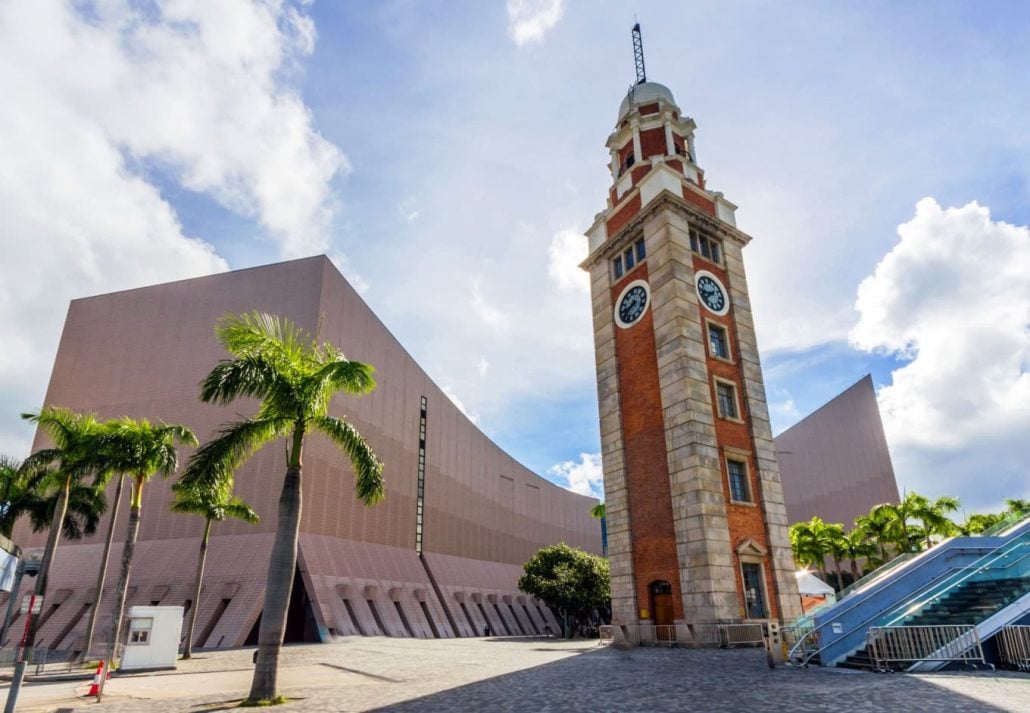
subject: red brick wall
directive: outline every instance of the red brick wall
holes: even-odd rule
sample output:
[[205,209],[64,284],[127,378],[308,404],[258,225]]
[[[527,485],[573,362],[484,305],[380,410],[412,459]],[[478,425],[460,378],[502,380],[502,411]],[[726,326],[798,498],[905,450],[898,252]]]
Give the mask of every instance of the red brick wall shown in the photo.
[[[712,216],[716,216],[715,205],[713,201],[702,196],[684,185],[682,190],[684,199],[689,203],[699,208]],[[699,181],[699,185],[704,186]]]
[[[668,467],[665,434],[651,305],[637,323],[626,329],[616,327],[616,345],[629,509],[631,513],[632,551],[637,600],[641,609],[648,608],[650,617],[649,584],[656,580],[667,580],[672,586],[675,619],[683,619],[683,613]],[[647,279],[647,265],[641,264],[612,286],[611,295],[614,305],[627,283],[637,279]]]
[[667,154],[666,138],[664,128],[656,128],[643,131],[640,132],[642,156],[646,159],[655,156],[662,156]]
[[[699,307],[705,328],[704,335],[708,371],[711,377],[710,386],[712,402],[715,413],[715,428],[720,458],[720,469],[725,499],[731,547],[735,548],[747,539],[751,539],[768,552],[769,548],[761,502],[761,488],[758,475],[749,414],[744,393],[739,346],[732,309],[724,316],[716,316],[703,307]],[[736,448],[751,454],[747,457],[750,496],[753,504],[738,504],[731,502],[725,447]],[[714,377],[734,383],[736,390],[740,422],[719,418]],[[711,356],[708,344],[707,322],[713,322],[726,328],[730,343],[731,362]],[[763,569],[766,580],[766,604],[770,617],[778,617],[776,587],[770,564],[767,560]],[[706,270],[716,275],[725,286],[729,286],[725,268],[694,254],[694,268]],[[737,593],[741,616],[746,616],[740,563],[735,552],[734,558]],[[731,453],[733,459],[744,458]]]
[[606,226],[608,235],[613,235],[634,217],[640,210],[642,206],[639,193],[637,193],[628,203],[608,220]]

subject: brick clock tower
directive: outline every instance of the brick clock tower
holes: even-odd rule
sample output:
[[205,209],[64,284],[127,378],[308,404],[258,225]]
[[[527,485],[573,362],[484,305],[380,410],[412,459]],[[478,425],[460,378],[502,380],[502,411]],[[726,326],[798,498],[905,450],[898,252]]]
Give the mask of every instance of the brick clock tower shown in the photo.
[[742,256],[750,237],[735,226],[734,205],[708,187],[695,155],[693,119],[683,116],[668,87],[644,80],[639,56],[638,81],[621,104],[616,125],[607,142],[612,178],[607,205],[588,232],[589,255],[582,267],[590,272],[614,622],[659,624],[722,622],[761,619],[790,620],[801,614],[787,529],[786,513],[770,425]]

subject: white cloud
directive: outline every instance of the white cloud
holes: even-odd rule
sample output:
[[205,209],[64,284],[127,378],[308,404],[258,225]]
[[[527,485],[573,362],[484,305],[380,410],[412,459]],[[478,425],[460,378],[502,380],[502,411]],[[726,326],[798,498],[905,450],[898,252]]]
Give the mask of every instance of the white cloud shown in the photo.
[[481,284],[482,280],[478,277],[472,281],[472,298],[471,303],[473,310],[479,317],[487,325],[496,329],[502,329],[506,326],[508,321],[506,316],[500,309],[488,302],[482,293]]
[[[0,397],[14,411],[39,407],[69,298],[226,270],[227,264],[201,236],[188,236],[162,190],[177,185],[204,195],[262,226],[284,256],[326,250],[334,208],[329,180],[347,165],[344,156],[312,129],[310,114],[290,82],[298,61],[314,48],[314,26],[303,10],[283,2],[190,2],[183,0],[160,5],[107,2],[81,6],[71,3],[3,3],[0,7],[0,83],[6,107],[0,114],[0,213],[4,259],[0,261],[0,328],[6,336],[0,355]],[[26,445],[32,430],[6,424],[0,445],[14,454]]]
[[481,355],[477,363],[477,372],[481,380],[485,378],[489,368],[489,362],[485,356]]
[[861,317],[851,333],[852,344],[863,350],[884,350],[912,360],[892,373],[892,383],[881,388],[878,395],[886,432],[895,455],[901,484],[920,491],[956,494],[969,506],[992,506],[1004,498],[1028,495],[1025,464],[1030,457],[1027,435],[1030,430],[1030,229],[992,220],[988,209],[973,202],[960,208],[943,209],[930,197],[919,201],[914,218],[899,227],[900,241],[859,286],[856,307]]
[[454,392],[452,388],[448,385],[444,385],[441,389],[443,392],[459,410],[464,415],[474,424],[479,422],[479,414],[469,410]]
[[563,229],[554,235],[548,249],[548,273],[553,283],[559,290],[589,293],[589,275],[578,266],[587,257],[587,240],[582,233],[574,229]]
[[538,43],[542,41],[546,33],[552,29],[561,19],[564,13],[564,0],[508,0],[506,6],[508,17],[508,28],[509,34],[515,43],[520,46],[530,43]]
[[580,461],[566,461],[552,466],[548,472],[560,481],[564,481],[567,488],[577,493],[603,499],[603,473],[600,453],[580,453]]

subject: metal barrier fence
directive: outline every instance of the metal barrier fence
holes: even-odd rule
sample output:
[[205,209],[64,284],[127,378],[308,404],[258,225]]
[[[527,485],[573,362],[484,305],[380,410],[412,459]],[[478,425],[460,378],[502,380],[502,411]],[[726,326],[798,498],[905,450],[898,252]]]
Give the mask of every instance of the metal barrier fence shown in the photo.
[[717,646],[728,647],[761,645],[764,641],[764,628],[762,623],[742,623],[738,624],[693,624],[659,625],[633,624],[600,627],[600,643],[611,644],[618,638],[633,646]]
[[916,625],[912,626],[872,627],[867,632],[868,652],[877,671],[895,671],[893,664],[912,664],[923,661],[942,662],[985,663],[982,645],[975,625]]
[[1001,662],[1003,666],[1023,671],[1030,671],[1030,625],[1011,625],[1003,628],[998,637],[998,649]]

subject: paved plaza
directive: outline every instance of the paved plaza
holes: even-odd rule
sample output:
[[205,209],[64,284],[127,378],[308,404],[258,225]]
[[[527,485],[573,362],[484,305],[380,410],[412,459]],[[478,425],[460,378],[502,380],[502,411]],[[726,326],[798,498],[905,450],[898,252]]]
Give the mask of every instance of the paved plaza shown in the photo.
[[[1030,676],[1005,673],[956,673],[925,675],[883,675],[816,669],[767,669],[763,650],[636,649],[630,652],[598,647],[592,642],[568,642],[551,639],[490,639],[424,640],[348,637],[331,644],[286,647],[281,672],[281,689],[292,702],[275,710],[323,712],[352,711],[531,711],[536,712],[665,711],[940,711],[1030,711]],[[103,705],[81,698],[89,682],[31,683],[24,688],[19,711],[150,713],[223,711],[233,709],[249,689],[252,649],[201,653],[174,672],[118,676],[109,681]]]

